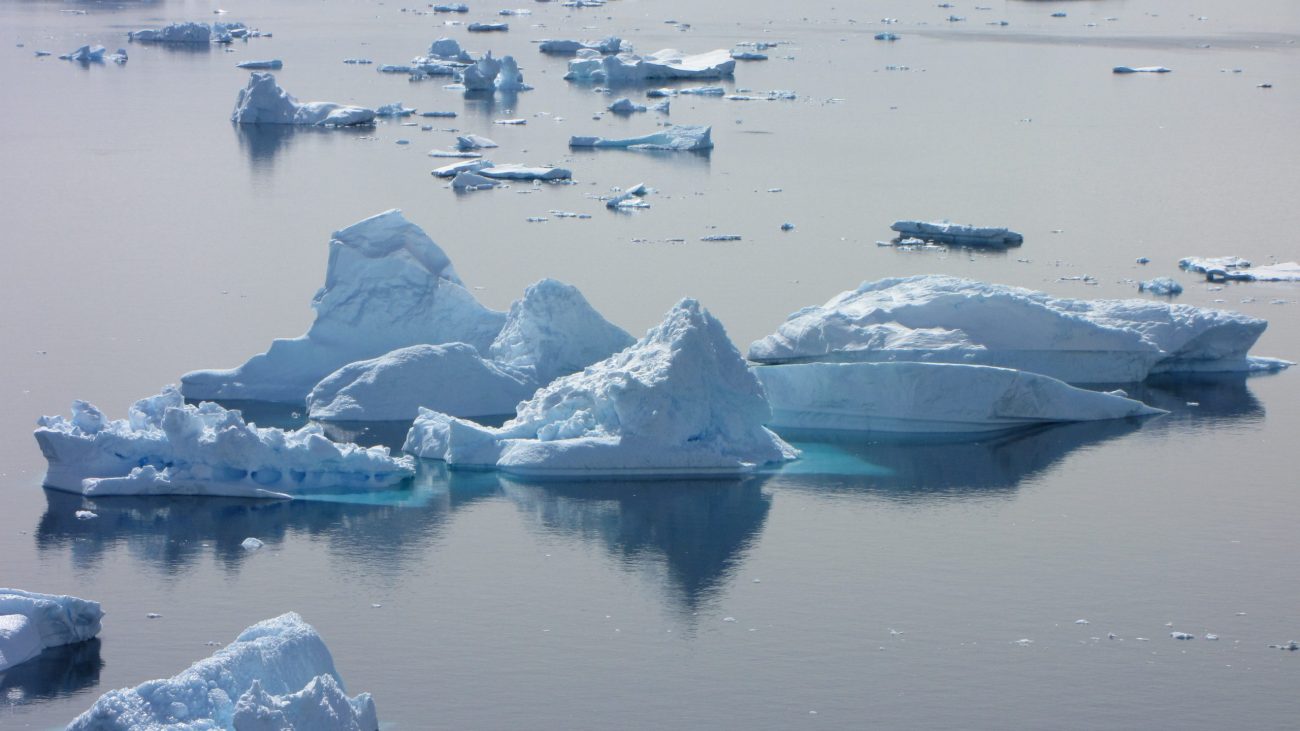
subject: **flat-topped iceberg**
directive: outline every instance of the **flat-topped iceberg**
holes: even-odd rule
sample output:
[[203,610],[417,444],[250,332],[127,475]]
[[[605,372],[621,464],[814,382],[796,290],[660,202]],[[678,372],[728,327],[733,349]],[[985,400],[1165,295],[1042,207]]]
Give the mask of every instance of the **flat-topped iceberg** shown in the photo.
[[774,333],[750,345],[748,358],[757,363],[921,361],[990,365],[1030,371],[1073,383],[1118,383],[1142,381],[1151,374],[1171,372],[1243,371],[1282,367],[1283,362],[1255,360],[1246,355],[1268,324],[1263,320],[1232,312],[1144,300],[1094,300],[1057,299],[1040,292],[938,275],[926,275],[869,282],[834,297],[824,305],[804,308],[791,315]]
[[0,672],[38,656],[45,649],[81,642],[94,638],[100,632],[103,613],[99,603],[71,596],[35,593],[14,589],[0,588]]
[[996,367],[939,363],[893,362],[885,363],[809,363],[756,367],[752,369],[765,389],[774,415],[767,425],[779,429],[832,430],[945,433],[994,431],[1055,422],[1090,421],[1144,416],[1166,413],[1118,394],[1084,390],[1044,375]]
[[720,49],[696,55],[687,55],[674,49],[664,49],[652,54],[641,56],[629,53],[601,56],[598,52],[580,51],[577,58],[570,61],[564,78],[568,80],[609,84],[631,83],[649,80],[672,79],[718,79],[732,77],[736,62],[727,49]]
[[257,427],[244,421],[238,410],[227,410],[214,403],[186,404],[177,388],[169,386],[158,395],[135,402],[127,419],[108,420],[100,410],[85,401],[74,401],[71,420],[60,416],[42,416],[34,434],[48,463],[45,486],[95,496],[130,494],[177,494],[268,497],[278,498],[331,490],[367,490],[394,486],[414,473],[409,458],[390,456],[387,447],[366,448],[327,440],[319,426],[309,425],[294,431]]
[[161,28],[149,28],[129,32],[128,37],[131,41],[150,43],[207,43],[213,40],[213,26],[207,23],[187,22],[169,24]]
[[1161,66],[1132,67],[1130,66],[1117,66],[1113,68],[1113,73],[1118,74],[1147,73],[1170,73],[1171,69]]
[[516,474],[540,476],[624,474],[653,476],[745,473],[761,465],[793,460],[798,452],[763,426],[771,414],[761,386],[745,365],[722,326],[697,301],[686,299],[671,309],[663,321],[630,347],[577,373],[558,378],[518,406],[515,418],[495,430],[429,410],[422,410],[406,439],[405,451],[460,466],[493,467]]
[[468,53],[463,49],[455,38],[442,37],[435,40],[430,46],[428,53],[429,58],[468,64],[474,62]]
[[547,181],[572,179],[572,173],[569,169],[557,167],[533,167],[515,164],[489,165],[475,171],[481,176],[498,180],[518,180],[522,181],[533,180]]
[[280,59],[270,59],[268,60],[252,60],[241,62],[235,65],[237,68],[253,70],[266,69],[277,70],[283,68],[283,61]]
[[103,63],[107,49],[101,45],[89,46],[91,45],[83,45],[75,50],[58,57],[62,60],[66,60],[78,62],[85,64],[96,63]]
[[244,731],[377,731],[379,725],[374,703],[368,692],[349,699],[322,637],[296,613],[288,613],[246,628],[232,643],[171,678],[149,681],[133,688],[108,691],[67,727],[69,731],[122,731],[148,729],[178,729]]
[[390,210],[333,233],[325,283],[312,299],[317,318],[303,337],[273,340],[270,348],[235,369],[194,371],[182,377],[182,392],[190,399],[249,399],[299,404],[322,378],[348,363],[373,358],[395,349],[418,344],[463,342],[483,350],[491,344],[505,320],[505,314],[485,308],[465,288],[446,254],[417,226],[406,220],[398,210]]
[[986,246],[995,247],[1018,246],[1023,242],[1023,236],[1019,233],[1000,227],[982,227],[951,223],[946,221],[932,222],[909,220],[901,220],[893,223],[890,228],[903,236],[942,243],[966,246]]
[[1231,281],[1300,281],[1300,263],[1288,262],[1254,267],[1251,261],[1235,256],[1225,257],[1188,257],[1180,260],[1179,265],[1181,269],[1205,274],[1207,280],[1216,282]]
[[276,124],[339,127],[372,123],[377,114],[371,109],[328,102],[312,102],[300,103],[277,84],[273,74],[262,72],[253,72],[246,87],[239,92],[236,105],[230,121],[240,124]]
[[498,416],[513,413],[519,402],[530,397],[536,389],[561,375],[572,373],[627,347],[634,338],[604,319],[575,287],[547,278],[528,287],[522,298],[513,303],[505,323],[484,357],[477,349],[461,343],[411,346],[374,359],[346,365],[320,382],[308,397],[309,417],[320,420],[361,421],[413,420],[422,407],[461,417]]
[[580,51],[587,50],[606,55],[616,54],[623,50],[631,50],[625,47],[620,37],[610,36],[596,41],[583,41],[564,39],[546,39],[539,41],[539,51],[546,54],[567,55],[576,54]]
[[661,131],[637,137],[625,138],[606,138],[590,136],[574,136],[570,138],[569,147],[580,148],[621,148],[636,150],[700,151],[712,149],[711,127],[702,125],[674,125]]

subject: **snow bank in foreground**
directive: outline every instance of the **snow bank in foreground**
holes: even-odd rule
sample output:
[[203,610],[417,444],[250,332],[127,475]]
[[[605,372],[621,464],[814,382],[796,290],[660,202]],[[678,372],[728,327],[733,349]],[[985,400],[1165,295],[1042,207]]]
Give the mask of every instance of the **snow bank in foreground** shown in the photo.
[[274,340],[269,349],[235,369],[194,371],[182,377],[182,392],[189,399],[250,399],[299,404],[320,380],[345,364],[376,357],[398,348],[416,344],[463,342],[485,351],[500,330],[506,315],[485,308],[465,289],[446,254],[419,228],[394,208],[333,233],[325,283],[312,300],[317,317],[306,334],[298,338]]
[[444,459],[452,465],[495,468],[523,475],[608,474],[675,475],[746,472],[760,465],[794,459],[798,452],[762,426],[771,416],[761,386],[747,368],[719,322],[694,300],[686,299],[673,308],[661,323],[630,347],[578,373],[558,378],[517,408],[516,417],[496,430],[423,409],[408,435],[405,450],[426,458]]
[[1137,382],[1156,372],[1237,371],[1284,367],[1284,363],[1249,358],[1247,353],[1267,326],[1265,321],[1238,313],[1144,300],[1095,300],[1056,299],[1041,292],[938,275],[870,281],[821,305],[796,311],[772,334],[750,345],[749,360],[768,364],[816,361],[926,361],[1000,366],[1039,373],[1073,383]]
[[628,53],[606,56],[600,56],[597,52],[579,51],[579,57],[569,62],[565,80],[614,84],[664,79],[719,79],[733,76],[736,62],[726,48],[695,55],[686,55],[674,49],[665,49],[648,55],[640,56]]
[[246,424],[239,411],[225,409],[213,403],[185,404],[176,387],[167,387],[158,395],[135,402],[127,419],[109,420],[92,404],[76,400],[70,420],[60,416],[40,417],[35,436],[49,465],[45,484],[51,488],[97,496],[129,494],[176,494],[275,497],[330,490],[376,489],[393,486],[414,473],[412,461],[405,457],[392,458],[385,447],[364,448],[330,441],[316,424],[289,431]]
[[894,363],[811,363],[756,367],[752,369],[766,390],[774,416],[768,425],[777,428],[903,432],[974,432],[999,430],[1053,422],[1106,420],[1166,413],[1118,394],[1083,390],[1046,376],[1003,368],[937,363],[898,362]]
[[126,731],[130,729],[217,729],[237,731],[378,731],[375,703],[367,692],[348,699],[328,649],[317,632],[293,612],[259,623],[243,631],[234,642],[171,678],[149,681],[134,688],[110,691],[99,698],[92,707],[68,725],[69,731]]
[[45,649],[85,641],[93,638],[100,632],[103,613],[99,603],[70,596],[42,594],[13,589],[0,588],[0,672],[35,657]]
[[240,91],[231,121],[240,124],[278,124],[339,127],[372,123],[377,114],[371,109],[328,102],[314,102],[300,103],[277,84],[273,73],[255,72],[250,75],[248,85]]
[[588,136],[572,136],[569,143],[570,147],[623,148],[634,150],[658,150],[689,151],[710,150],[713,146],[711,139],[711,127],[700,125],[674,125],[661,131],[638,137],[617,139]]

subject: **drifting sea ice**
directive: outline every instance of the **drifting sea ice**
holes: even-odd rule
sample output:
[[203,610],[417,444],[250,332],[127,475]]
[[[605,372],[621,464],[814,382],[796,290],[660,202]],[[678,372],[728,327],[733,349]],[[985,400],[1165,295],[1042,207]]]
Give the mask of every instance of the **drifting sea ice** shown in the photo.
[[348,698],[329,651],[318,633],[293,612],[249,626],[229,645],[171,678],[149,681],[133,688],[108,691],[68,726],[69,731],[126,731],[130,729],[203,729],[237,731],[377,731],[379,725],[374,702],[367,692]]
[[1117,66],[1113,68],[1113,73],[1118,74],[1149,73],[1170,73],[1171,69],[1161,66],[1134,67],[1128,66]]
[[1300,281],[1300,263],[1290,262],[1254,267],[1250,261],[1234,256],[1209,258],[1193,257],[1182,258],[1179,262],[1179,267],[1185,270],[1206,274],[1207,280],[1216,282],[1231,281]]
[[273,74],[262,72],[253,72],[246,87],[240,91],[231,121],[240,124],[278,124],[338,127],[372,123],[376,115],[375,110],[326,102],[314,102],[300,103],[277,84]]
[[214,39],[214,29],[212,25],[206,23],[185,22],[172,24],[159,28],[150,28],[129,32],[128,37],[131,41],[150,43],[207,43]]
[[1002,227],[979,227],[970,225],[954,224],[946,221],[932,222],[909,220],[901,220],[893,223],[890,228],[905,237],[912,237],[927,241],[968,246],[989,246],[994,247],[1019,246],[1023,241],[1023,235]]
[[572,178],[572,173],[569,169],[557,167],[532,167],[514,164],[503,164],[501,165],[490,165],[479,169],[477,173],[484,177],[497,180],[513,180],[520,181],[537,180],[542,181],[567,180]]
[[608,106],[607,110],[616,114],[628,114],[647,111],[647,107],[644,105],[637,104],[627,97],[621,97]]
[[90,46],[84,45],[77,49],[66,54],[59,56],[60,60],[66,60],[78,62],[85,64],[94,63],[102,63],[107,49],[101,45]]
[[1107,420],[1167,413],[1114,393],[1095,392],[1070,386],[1054,378],[1006,368],[940,363],[892,362],[888,363],[807,363],[752,367],[769,398],[774,417],[767,424],[774,428],[925,433],[985,432],[1058,422]]
[[158,395],[135,402],[127,419],[109,420],[96,407],[83,401],[74,401],[71,420],[58,415],[42,417],[34,434],[49,465],[44,484],[51,488],[93,496],[177,494],[283,498],[298,494],[336,490],[367,490],[394,486],[415,472],[409,458],[391,457],[386,447],[363,448],[353,444],[335,443],[324,437],[320,427],[312,424],[293,431],[257,427],[244,421],[239,411],[228,410],[213,403],[185,404],[180,392],[170,385]]
[[103,613],[99,603],[70,596],[44,594],[0,587],[0,672],[38,656],[45,649],[85,641],[93,638],[100,632]]
[[[491,161],[475,156],[475,157],[446,165],[435,169],[431,172],[435,177],[446,178],[453,178],[462,172],[474,172],[494,166]],[[445,155],[435,155],[441,157]]]
[[271,59],[269,60],[252,60],[246,61],[236,64],[237,68],[253,70],[266,69],[277,70],[283,68],[283,63],[281,59]]
[[394,209],[359,222],[332,234],[325,283],[312,300],[317,316],[306,334],[298,338],[274,340],[268,351],[231,370],[194,371],[182,377],[182,392],[190,399],[248,399],[302,404],[308,392],[325,376],[349,363],[379,356],[398,348],[416,344],[462,342],[485,350],[500,331],[506,315],[484,307],[466,290],[446,254],[424,232]]
[[712,149],[711,127],[702,125],[674,125],[663,130],[638,137],[617,139],[588,136],[572,136],[568,145],[573,148],[623,148],[633,150],[699,151]]
[[655,53],[644,56],[627,53],[602,56],[597,52],[579,50],[578,57],[569,62],[565,80],[609,84],[628,83],[657,79],[719,79],[732,77],[736,62],[727,49],[720,49],[696,55],[686,55],[674,49],[664,49]]
[[567,55],[574,54],[584,50],[588,50],[607,55],[617,54],[621,51],[630,51],[630,47],[625,45],[619,37],[611,36],[595,41],[583,41],[560,39],[546,39],[539,41],[539,52],[548,54]]
[[463,151],[479,149],[494,148],[500,146],[491,139],[477,135],[470,134],[457,137],[457,149]]
[[834,297],[824,305],[804,308],[792,314],[774,333],[751,344],[748,358],[757,363],[920,361],[1000,366],[1047,375],[1071,383],[1119,383],[1140,381],[1155,373],[1245,371],[1286,367],[1284,361],[1250,358],[1247,353],[1268,325],[1264,320],[1232,312],[1142,300],[1094,300],[1057,299],[1040,292],[938,275],[872,281]]
[[444,37],[435,40],[431,45],[428,52],[428,56],[435,59],[448,60],[464,63],[474,63],[467,51],[463,50],[456,39]]
[[579,372],[556,379],[517,407],[516,416],[497,430],[424,409],[409,432],[404,450],[423,457],[446,460],[451,465],[495,468],[524,475],[627,474],[652,476],[743,473],[762,465],[795,459],[799,452],[762,426],[771,416],[762,388],[731,343],[722,325],[695,300],[685,299],[669,311],[663,321],[630,347]]
[[481,175],[477,172],[467,170],[456,173],[451,183],[452,190],[461,191],[470,191],[497,187],[500,184],[496,181]]
[[1158,296],[1172,297],[1182,293],[1183,289],[1182,285],[1172,278],[1166,277],[1157,277],[1150,280],[1146,280],[1140,281],[1138,285],[1139,291],[1146,292]]

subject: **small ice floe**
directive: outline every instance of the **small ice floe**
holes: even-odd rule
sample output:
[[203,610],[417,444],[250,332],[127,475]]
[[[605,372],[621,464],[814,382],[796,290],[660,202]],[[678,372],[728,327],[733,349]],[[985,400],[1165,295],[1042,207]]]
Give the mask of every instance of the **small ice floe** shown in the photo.
[[1118,639],[1117,635],[1115,633],[1111,632],[1106,637],[1110,640],[1114,640]]
[[549,220],[547,217],[539,216],[534,216],[526,218],[526,222],[532,223],[545,222]]
[[482,158],[481,153],[470,151],[453,151],[434,149],[429,152],[427,156],[438,158],[456,158],[467,159]]
[[400,101],[389,104],[382,105],[375,110],[376,117],[397,118],[406,117],[414,114],[416,110],[413,108],[405,108]]
[[504,32],[509,30],[509,25],[505,22],[474,22],[466,26],[467,31],[472,32]]
[[1216,634],[1208,633],[1204,635],[1204,639],[1208,641],[1218,641],[1220,637]]
[[146,613],[146,619],[155,619],[162,618],[162,614],[154,612]]
[[915,220],[900,220],[893,223],[890,228],[903,236],[915,237],[926,241],[965,246],[999,247],[1018,246],[1023,242],[1022,234],[1000,227],[979,227],[971,225],[956,224],[946,221],[930,222]]
[[1034,643],[1033,639],[1023,638],[1011,643],[1022,647],[1026,647]]
[[733,94],[726,97],[728,100],[737,101],[764,101],[793,100],[797,99],[797,95],[794,91],[786,90],[773,90],[758,94]]
[[733,50],[729,53],[732,59],[740,61],[765,61],[769,59],[768,55],[760,52],[750,51],[743,51]]
[[1196,638],[1195,635],[1189,633],[1178,631],[1173,631],[1169,633],[1171,638],[1178,640],[1193,640]]
[[873,39],[880,41],[895,41],[899,40],[899,36],[891,32],[882,32],[875,35]]
[[1207,280],[1213,282],[1236,281],[1300,281],[1300,263],[1290,262],[1254,267],[1250,261],[1234,256],[1211,258],[1188,257],[1180,260],[1179,265],[1182,269],[1205,274]]
[[560,55],[573,55],[586,49],[603,55],[612,55],[624,50],[631,51],[630,47],[626,47],[619,37],[611,36],[595,41],[584,41],[560,39],[546,39],[539,41],[539,51],[542,53]]
[[248,537],[241,542],[241,547],[246,551],[252,552],[260,549],[264,546],[264,542],[254,537]]
[[1294,641],[1284,644],[1270,644],[1269,648],[1291,651],[1300,651],[1300,642]]
[[420,116],[428,118],[454,118],[457,116],[457,112],[451,111],[426,111],[420,113]]
[[255,71],[251,74],[247,86],[239,92],[235,109],[231,116],[231,121],[240,124],[277,124],[339,127],[373,123],[376,115],[373,109],[323,102],[312,102],[300,103],[277,84],[273,74]]
[[488,138],[472,134],[457,136],[457,149],[462,151],[480,149],[495,148],[500,146],[496,142]]
[[790,231],[795,229],[795,224],[791,222],[783,222],[780,227],[782,231]]
[[1114,74],[1152,73],[1158,74],[1169,73],[1171,69],[1161,66],[1132,67],[1130,66],[1117,66],[1112,69]]
[[567,168],[545,166],[539,167],[533,167],[515,164],[505,164],[497,166],[491,165],[481,168],[476,172],[481,176],[496,180],[513,180],[522,181],[535,180],[542,181],[567,180],[572,177],[572,172]]
[[572,136],[568,145],[573,148],[620,148],[632,150],[652,150],[695,151],[710,150],[713,146],[711,139],[711,127],[702,125],[674,125],[663,130],[638,137],[624,138],[608,138],[585,136]]
[[77,49],[58,57],[62,60],[67,60],[85,64],[96,63],[102,63],[107,49],[101,45],[90,46],[85,44]]
[[114,63],[121,65],[125,64],[128,60],[128,52],[123,48],[119,48],[115,53],[107,55],[106,59]]
[[1139,291],[1159,296],[1172,297],[1183,293],[1183,286],[1175,280],[1169,277],[1158,277],[1153,279],[1141,281],[1138,284]]
[[131,41],[147,43],[208,43],[214,39],[214,26],[206,23],[186,22],[172,24],[159,28],[150,28],[129,32],[128,37]]
[[1089,620],[1085,619],[1077,619],[1075,622],[1076,625],[1086,625],[1090,624]]
[[522,126],[527,124],[527,120],[523,118],[511,118],[509,119],[504,119],[494,120],[493,124],[507,126]]
[[531,10],[525,9],[503,9],[498,11],[498,15],[510,17],[513,16],[520,16],[531,15]]
[[608,106],[607,110],[616,114],[628,114],[647,111],[647,107],[633,102],[628,97],[621,97]]
[[83,521],[95,519],[99,517],[97,513],[89,510],[78,510],[74,512],[76,518]]
[[648,192],[647,188],[642,182],[626,188],[617,195],[606,200],[605,204],[607,208],[616,209],[648,208],[649,204],[642,199]]
[[469,191],[493,188],[500,184],[497,181],[484,177],[476,172],[463,171],[456,174],[452,181],[451,186],[453,190],[462,191]]
[[52,52],[48,51],[41,50],[37,50],[33,52],[35,57],[43,57],[52,55]]
[[1256,85],[1256,88],[1269,89],[1273,88],[1273,84],[1268,82],[1264,82]]
[[602,55],[594,51],[580,51],[577,58],[569,62],[565,80],[605,84],[626,83],[662,79],[719,79],[732,77],[736,62],[727,49],[720,49],[697,55],[686,55],[674,49],[665,49],[652,54],[640,56],[625,52],[614,55]]
[[14,589],[0,588],[0,673],[37,657],[46,649],[67,645],[92,639],[100,632],[103,613],[99,603],[70,596],[35,593]]
[[699,241],[708,242],[738,241],[742,240],[742,236],[737,234],[713,234],[700,237]]
[[1147,265],[1151,260],[1147,257],[1143,256],[1137,258],[1134,262],[1140,265]]
[[344,59],[343,63],[353,65],[368,65],[373,64],[372,60],[368,58],[348,58]]
[[1067,17],[1067,13],[1059,11],[1051,14],[1051,17],[1058,18],[1062,18]]
[[466,13],[470,10],[467,4],[460,3],[456,4],[436,4],[431,7],[434,13]]
[[493,166],[492,162],[488,160],[479,158],[480,159],[471,159],[449,164],[435,169],[432,173],[435,177],[446,178],[453,178],[458,174],[465,171],[472,172],[476,172],[484,168],[488,168]]
[[270,59],[268,60],[252,60],[246,61],[236,64],[236,68],[247,69],[264,69],[277,70],[283,68],[283,61],[280,59]]

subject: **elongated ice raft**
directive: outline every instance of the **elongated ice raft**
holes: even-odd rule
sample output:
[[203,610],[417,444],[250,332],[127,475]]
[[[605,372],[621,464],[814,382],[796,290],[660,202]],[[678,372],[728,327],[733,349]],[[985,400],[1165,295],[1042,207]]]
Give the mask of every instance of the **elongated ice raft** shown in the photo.
[[148,681],[136,687],[107,692],[67,727],[71,731],[211,730],[240,731],[378,731],[376,707],[368,692],[348,698],[330,653],[319,634],[296,613],[288,613],[246,628],[232,643],[171,678]]
[[720,79],[733,76],[736,62],[726,48],[695,55],[688,55],[674,49],[664,49],[654,53],[642,56],[629,53],[601,56],[597,51],[578,49],[578,58],[570,61],[565,79],[573,81],[615,84],[664,79]]
[[36,657],[45,649],[90,640],[100,632],[103,613],[100,603],[65,595],[52,595],[0,587],[0,672]]
[[637,137],[625,138],[606,138],[594,136],[572,136],[568,145],[573,148],[623,148],[633,150],[698,151],[712,149],[711,127],[700,125],[674,125],[661,131]]

